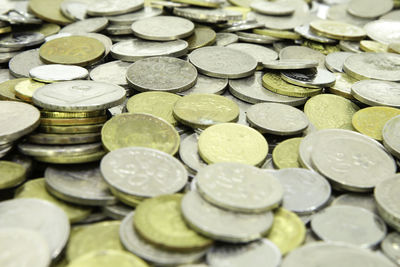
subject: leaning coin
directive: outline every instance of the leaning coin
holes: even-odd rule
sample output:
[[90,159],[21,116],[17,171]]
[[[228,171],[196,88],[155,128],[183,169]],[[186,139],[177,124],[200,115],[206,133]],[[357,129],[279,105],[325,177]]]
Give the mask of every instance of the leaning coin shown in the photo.
[[45,85],[45,83],[37,82],[32,79],[26,79],[28,80],[23,80],[16,84],[14,88],[16,97],[17,97],[22,100],[29,103],[32,103],[33,99],[32,101],[33,94],[37,89]]
[[399,265],[400,263],[400,246],[399,248],[400,240],[400,234],[396,232],[391,232],[393,233],[388,234],[382,242],[381,244],[381,248],[384,254],[389,258]]
[[142,9],[134,12],[125,14],[112,16],[108,16],[106,17],[109,21],[111,23],[117,25],[129,25],[129,26],[135,21],[146,18],[157,16],[162,14],[162,9],[157,7],[151,7],[147,6]]
[[87,14],[91,16],[103,16],[118,15],[127,13],[138,10],[142,8],[143,8],[144,2],[143,0],[137,0],[126,2],[128,1],[120,0],[115,0],[111,1],[107,0],[98,0],[88,5],[87,10]]
[[354,53],[346,52],[335,52],[327,55],[325,59],[325,64],[326,68],[332,72],[343,72],[343,66],[345,61],[349,56],[354,55]]
[[321,88],[333,86],[335,84],[336,78],[331,72],[324,69],[319,68],[316,70],[302,70],[288,71],[288,70],[281,72],[281,77],[287,82],[292,84],[309,88]]
[[357,80],[346,74],[341,72],[336,72],[338,73],[334,73],[336,80],[335,84],[329,87],[328,89],[331,93],[344,97],[348,99],[354,99],[353,94],[352,96],[351,90],[352,86],[359,80]]
[[29,72],[32,68],[46,64],[40,59],[39,54],[39,49],[32,49],[20,53],[15,56],[10,60],[9,65],[9,70],[12,75],[16,77],[29,77]]
[[189,45],[188,47],[188,51],[192,51],[195,49],[206,46],[211,45],[215,43],[216,37],[216,32],[212,29],[209,27],[202,26],[200,27],[196,27],[193,34],[185,40],[187,41]]
[[395,82],[382,81],[374,80],[365,80],[355,83],[351,88],[351,94],[358,100],[363,103],[367,105],[374,106],[388,106],[396,108],[400,108],[400,84]]
[[102,17],[98,17],[96,18],[91,18],[78,21],[68,25],[64,27],[60,30],[60,33],[66,33],[77,34],[81,33],[98,32],[104,29],[105,29],[108,24],[108,20],[106,18]]
[[383,143],[385,146],[396,158],[400,158],[400,148],[399,144],[400,138],[399,134],[400,126],[400,116],[396,116],[387,122],[384,127],[382,132],[383,138]]
[[304,69],[313,68],[318,66],[318,62],[314,60],[302,59],[279,59],[281,60],[276,60],[264,62],[263,63],[264,68],[270,69],[281,70],[287,70]]
[[20,78],[16,79],[11,79],[0,83],[0,100],[14,101],[18,101],[18,102],[22,101],[17,97],[15,90],[15,86],[20,82],[30,80],[27,78]]
[[299,147],[301,142],[303,138],[299,137],[291,138],[279,143],[273,150],[272,155],[273,164],[276,169],[295,168],[300,168],[301,166],[299,162]]
[[84,79],[88,76],[88,72],[85,68],[77,66],[70,65],[51,64],[39,66],[32,68],[29,72],[30,77],[37,81],[42,82],[49,83],[56,82],[73,80]]
[[12,35],[8,35],[1,38],[0,39],[0,47],[9,48],[23,48],[33,46],[40,44],[44,42],[44,35],[40,33],[28,32],[21,32],[19,33],[13,33]]
[[131,63],[118,60],[119,61],[113,61],[103,64],[99,65],[90,71],[90,79],[97,82],[106,82],[121,86],[125,88],[129,85],[125,78],[126,72]]
[[233,33],[217,32],[216,35],[216,40],[215,45],[218,46],[225,46],[230,44],[235,43],[238,41],[238,35],[237,35]]

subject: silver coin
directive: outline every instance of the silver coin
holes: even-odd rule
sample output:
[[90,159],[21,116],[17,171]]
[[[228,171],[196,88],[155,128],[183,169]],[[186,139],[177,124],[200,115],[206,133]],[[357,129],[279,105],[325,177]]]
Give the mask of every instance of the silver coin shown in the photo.
[[[283,188],[277,179],[273,176],[266,173],[255,167],[238,163],[216,163],[200,169],[196,175],[197,183],[197,188],[200,194],[210,202],[219,207],[234,211],[251,213],[271,210],[277,206],[281,202],[283,195]],[[226,190],[227,187],[231,190]]]
[[43,43],[44,41],[45,36],[43,34],[35,32],[23,32],[19,33],[14,33],[11,35],[7,35],[1,38],[0,39],[0,47],[9,48],[26,48],[24,47],[34,46]]
[[128,13],[143,8],[144,4],[144,0],[133,0],[129,1],[119,0],[98,0],[88,6],[87,10],[87,14],[93,16],[105,16],[118,15]]
[[318,141],[313,147],[311,157],[313,166],[322,174],[334,183],[336,183],[350,191],[359,192],[371,191],[380,182],[395,174],[397,167],[393,158],[382,149],[378,147],[373,143],[365,141],[359,137],[352,137],[346,134],[342,134],[330,139],[325,139],[322,141],[320,137]]
[[280,39],[268,36],[253,33],[241,32],[237,32],[236,34],[241,42],[253,43],[260,44],[271,44],[279,40],[281,40]]
[[132,25],[132,29],[135,35],[143,39],[149,40],[160,41],[176,40],[176,39],[188,37],[193,33],[194,29],[194,25],[191,21],[184,18],[175,17],[171,16],[157,16],[155,17],[145,18],[134,22]]
[[[375,266],[384,267],[395,267],[395,265],[386,258],[370,250],[346,244],[337,243],[315,242],[298,248],[290,253],[283,261],[281,267],[317,267],[321,266],[328,267],[335,267],[339,266],[344,267],[371,267]],[[363,236],[361,233],[359,236]]]
[[397,158],[400,159],[400,136],[399,132],[400,128],[400,116],[396,116],[388,121],[385,125],[382,132],[383,136],[383,143],[388,150]]
[[334,200],[333,201],[331,205],[335,206],[340,205],[353,206],[363,208],[372,212],[375,214],[378,214],[376,203],[372,195],[365,194],[347,193],[348,194],[343,194],[338,197]]
[[398,265],[400,265],[400,234],[396,232],[391,232],[393,233],[388,234],[382,242],[381,244],[381,248],[385,255],[392,260]]
[[191,64],[184,60],[171,57],[151,57],[137,61],[130,66],[127,71],[126,76],[128,83],[135,89],[139,91],[153,91],[176,92],[181,92],[186,90],[195,85],[197,78],[197,69]]
[[227,32],[229,33],[243,31],[259,28],[263,28],[265,24],[259,23],[256,21],[246,21],[242,22],[233,23],[233,25],[229,25],[229,26],[223,29],[223,32]]
[[90,71],[90,79],[97,82],[106,82],[118,85],[125,88],[129,85],[126,80],[126,74],[127,70],[131,63],[118,60],[119,61],[113,61],[100,65],[96,67]]
[[50,145],[52,146],[30,144],[28,143],[18,143],[18,149],[22,154],[34,157],[41,157],[64,156],[76,156],[90,154],[101,151],[102,149],[102,143],[85,144],[79,145],[70,145],[66,146],[64,145],[60,146]]
[[296,33],[309,40],[315,41],[321,43],[332,44],[336,44],[337,42],[337,40],[318,35],[314,33],[310,30],[310,26],[309,24],[305,24],[303,25],[297,26],[294,30]]
[[314,68],[318,66],[319,65],[318,61],[314,60],[302,59],[279,59],[281,60],[276,60],[263,63],[264,68],[270,69],[281,70],[294,70],[303,69]]
[[326,68],[332,72],[343,72],[343,66],[345,61],[349,56],[354,55],[354,53],[348,52],[335,52],[328,54],[325,58],[325,64]]
[[363,53],[362,49],[361,51],[360,48],[360,42],[356,41],[349,41],[341,40],[339,43],[339,47],[344,51],[354,53]]
[[107,216],[101,212],[93,212],[95,213],[91,213],[88,217],[83,220],[80,221],[75,224],[79,225],[85,225],[94,223],[103,221],[107,219]]
[[20,53],[13,57],[9,62],[9,70],[12,75],[19,78],[22,77],[29,77],[29,72],[32,68],[46,64],[40,60],[39,53],[39,49],[31,49],[33,50],[28,50]]
[[55,34],[48,36],[45,38],[45,42],[47,42],[58,38],[67,37],[71,36],[73,34],[67,33],[58,33],[56,34]]
[[142,258],[157,265],[168,266],[188,263],[197,261],[205,255],[206,251],[185,252],[171,251],[165,250],[153,245],[142,239],[133,227],[134,211],[125,217],[121,223],[120,230],[120,236],[121,242],[125,248],[129,251]]
[[150,7],[147,6],[142,9],[131,13],[114,16],[110,16],[106,17],[109,21],[111,23],[117,25],[130,25],[134,22],[141,19],[157,16],[162,14],[162,8]]
[[30,133],[38,127],[40,122],[40,114],[39,110],[32,105],[20,102],[10,101],[0,101],[0,144],[12,142],[20,138],[21,137]]
[[189,89],[185,91],[179,94],[186,95],[198,93],[217,94],[223,94],[228,84],[228,79],[213,78],[200,74],[198,74],[196,84],[192,87]]
[[246,112],[251,106],[252,105],[248,103],[241,100],[231,95],[228,91],[224,93],[223,96],[231,100],[236,103],[239,107],[239,117],[237,121],[238,124],[243,124],[241,125],[249,126],[249,125],[246,119]]
[[200,157],[198,153],[198,142],[197,138],[198,138],[196,133],[193,133],[187,137],[183,139],[182,139],[179,150],[179,155],[182,161],[194,172],[196,172],[207,165]]
[[372,106],[388,106],[398,108],[400,108],[400,85],[399,83],[383,81],[371,80],[364,80],[356,83],[351,87],[351,93],[356,99],[365,104]]
[[308,98],[300,98],[285,96],[275,93],[265,89],[262,85],[262,80],[263,72],[255,72],[254,75],[247,78],[232,80],[229,81],[229,90],[231,94],[240,99],[246,102],[254,104],[258,103],[267,102],[280,103],[289,105],[294,106],[298,106],[304,104]]
[[313,231],[318,237],[327,242],[343,242],[349,244],[356,245],[365,248],[370,248],[375,246],[382,241],[386,234],[387,229],[383,220],[371,212],[362,208],[349,206],[331,206],[314,215],[311,221],[311,227]]
[[21,52],[2,52],[4,53],[0,53],[0,64],[2,63],[6,63],[10,61],[13,57],[20,53]]
[[268,212],[253,214],[234,212],[225,210],[212,205],[205,200],[195,191],[189,191],[184,196],[181,203],[181,208],[183,217],[188,224],[194,229],[204,235],[217,240],[236,243],[237,242],[249,242],[261,238],[271,228],[273,221],[273,212]]
[[24,198],[16,199],[0,202],[0,212],[2,215],[0,218],[0,228],[2,229],[10,227],[14,227],[37,231],[40,234],[44,237],[50,249],[50,254],[53,259],[57,258],[67,243],[70,231],[70,226],[68,218],[64,211],[50,202],[38,199]]
[[346,73],[351,76],[355,78],[360,80],[365,79],[374,79],[388,81],[400,81],[400,55],[395,54],[391,53],[363,53],[357,54],[348,57],[345,61],[343,68]]
[[75,21],[76,20],[83,20],[87,18],[87,10],[88,4],[80,1],[73,1],[69,0],[67,1],[63,1],[60,6],[60,10],[63,15],[68,18]]
[[115,220],[121,220],[125,218],[128,214],[132,212],[132,207],[130,207],[122,203],[119,202],[113,205],[107,205],[102,207],[102,210],[104,214],[111,218]]
[[43,65],[32,68],[29,72],[29,76],[35,80],[41,82],[50,83],[55,82],[75,80],[82,79],[86,79],[89,73],[88,73],[87,69],[78,66],[70,65],[52,64],[47,65]]
[[320,68],[325,68],[325,55],[320,52],[307,47],[295,46],[289,46],[284,48],[279,52],[279,56],[280,60],[287,59],[305,59],[310,60],[317,61],[319,65],[317,66]]
[[330,6],[327,13],[327,19],[337,21],[341,21],[357,26],[362,27],[367,23],[371,21],[371,19],[354,16],[347,11],[348,5],[348,3],[340,3],[342,4],[332,5]]
[[78,111],[89,111],[106,109],[117,105],[121,103],[125,100],[125,89],[117,85],[107,83],[91,81],[80,80],[78,81],[74,81],[60,82],[43,86],[34,92],[33,99],[35,105],[51,110],[62,111],[69,111],[73,112]]
[[281,78],[287,82],[296,85],[309,88],[321,88],[330,87],[334,85],[336,81],[336,76],[328,70],[317,68],[317,70],[300,70],[288,71],[288,70],[281,72]]
[[[259,103],[254,105],[247,110],[247,119],[251,125],[262,133],[267,133],[277,135],[281,135],[285,136],[298,134],[302,132],[308,127],[309,123],[306,115],[300,110],[291,106],[285,104],[277,103]],[[279,117],[275,116],[280,113]]]
[[254,73],[257,66],[257,61],[251,56],[243,52],[223,47],[205,47],[194,50],[188,57],[191,63],[195,65],[199,72],[212,77],[221,78],[228,78],[235,79],[249,76]]
[[129,40],[120,42],[113,45],[111,49],[111,54],[113,58],[119,59],[132,62],[149,57],[160,56],[164,56],[179,57],[187,54],[188,44],[185,40],[178,40],[162,42],[149,41],[138,39]]
[[160,151],[153,149],[138,147],[124,148],[118,149],[109,153],[102,159],[100,167],[105,180],[110,186],[123,193],[139,197],[152,197],[164,194],[171,194],[180,191],[187,182],[188,178],[187,171],[180,161],[170,155]]
[[[113,44],[111,39],[108,37],[102,34],[96,33],[81,33],[77,35],[84,36],[85,36],[97,39],[99,41],[104,45],[105,49],[104,58],[110,53],[112,45]],[[92,64],[94,65],[98,63],[96,62]],[[99,61],[101,61],[100,59]]]
[[259,66],[263,66],[263,63],[268,61],[275,60],[278,58],[278,54],[274,51],[273,50],[263,46],[255,44],[237,43],[233,44],[232,44],[225,46],[228,48],[238,50],[248,54],[257,60]]
[[132,35],[133,33],[132,29],[131,29],[130,25],[116,25],[112,24],[106,27],[104,31],[109,35],[118,35],[116,36],[123,35]]
[[4,82],[5,81],[9,81],[7,80],[13,79],[13,77],[10,73],[9,69],[0,69],[0,83]]
[[151,2],[151,5],[164,7],[167,8],[174,8],[183,7],[187,7],[190,5],[188,4],[175,2],[167,1],[159,0],[161,1],[156,0]]
[[0,229],[0,265],[3,267],[24,266],[39,267],[46,267],[50,265],[51,259],[49,247],[47,242],[42,235],[35,231],[21,228],[14,228],[11,225],[10,228],[4,228]]
[[212,266],[220,266],[241,267],[245,266],[260,267],[276,267],[280,266],[281,260],[281,254],[279,250],[276,245],[267,239],[261,239],[261,240],[252,242],[252,243],[240,245],[233,245],[221,244],[212,248],[207,254],[207,262]]
[[197,7],[190,7],[186,8],[174,8],[173,13],[178,16],[184,17],[193,21],[204,23],[219,23],[229,21],[234,21],[241,20],[243,16],[241,12],[223,9],[219,8],[215,9],[208,9]]
[[239,40],[238,35],[232,33],[218,32],[220,33],[216,33],[215,47],[216,46],[226,46],[230,44],[236,43]]
[[364,28],[367,33],[368,37],[369,37],[373,40],[380,42],[384,44],[388,44],[393,43],[400,42],[400,21],[388,20],[375,20],[365,25]]
[[386,14],[380,17],[380,19],[387,20],[395,20],[399,21],[400,19],[400,10],[391,10],[393,11],[389,12]]
[[379,2],[377,2],[373,0],[351,0],[348,5],[347,10],[349,13],[355,16],[363,18],[368,18],[373,19],[385,14],[393,9],[393,1],[391,0],[383,0]]
[[97,17],[99,18],[90,18],[78,21],[70,24],[64,27],[60,30],[60,33],[67,33],[76,34],[83,33],[98,32],[106,28],[108,24],[108,20],[106,18],[102,17]]
[[292,5],[292,2],[287,0],[279,0],[271,2],[263,1],[255,1],[251,2],[250,7],[253,11],[254,10],[259,13],[267,15],[278,16],[286,16],[291,15],[295,12],[296,6]]
[[288,168],[277,171],[275,175],[284,188],[284,193],[282,207],[298,214],[309,214],[325,206],[329,200],[331,193],[331,189],[330,185],[326,179],[320,175],[312,171],[298,168]]
[[110,192],[107,185],[104,180],[97,165],[98,164],[92,165],[60,166],[51,166],[46,168],[45,177],[46,186],[50,193],[63,200],[69,202],[82,205],[93,205],[95,206],[112,204],[116,202],[116,199]]

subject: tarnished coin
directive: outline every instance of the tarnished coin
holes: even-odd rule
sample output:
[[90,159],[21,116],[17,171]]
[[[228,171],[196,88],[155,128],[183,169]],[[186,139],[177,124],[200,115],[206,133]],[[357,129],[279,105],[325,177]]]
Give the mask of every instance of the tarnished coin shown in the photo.
[[385,146],[396,158],[400,158],[400,137],[399,133],[400,127],[400,116],[396,116],[390,120],[385,124],[382,132],[383,138],[383,142]]
[[306,24],[298,26],[293,30],[298,34],[301,35],[303,38],[317,42],[327,44],[336,44],[337,42],[337,40],[322,36],[318,35],[311,31],[310,26],[309,24]]
[[287,16],[293,14],[295,10],[295,6],[291,5],[291,2],[286,0],[279,0],[271,2],[267,1],[255,1],[250,4],[250,8],[261,14],[276,16]]
[[[211,94],[194,94],[190,95],[187,95],[178,100],[173,107],[173,114],[176,120],[185,125],[195,128],[204,128],[218,123],[231,122],[237,121],[239,114],[239,108],[237,104],[231,100],[222,96]],[[214,109],[209,109],[211,104]]]
[[76,156],[94,153],[102,150],[102,146],[101,143],[86,144],[80,145],[58,146],[50,146],[38,145],[26,143],[19,143],[18,148],[20,152],[26,155],[36,157],[45,157],[68,156]]
[[125,147],[134,146],[153,148],[167,153],[173,155],[178,151],[180,140],[179,134],[172,125],[168,123],[164,120],[148,114],[121,114],[114,117],[105,123],[102,130],[102,140],[105,148],[110,151]]
[[0,181],[0,189],[5,189],[14,187],[20,184],[25,181],[26,177],[26,169],[20,164],[14,162],[8,161],[0,161],[0,172],[1,176]]
[[268,61],[275,60],[278,58],[278,54],[274,51],[273,50],[260,45],[253,44],[239,43],[234,43],[236,44],[232,44],[225,46],[228,48],[238,50],[248,54],[257,60],[259,66],[263,66],[263,63]]
[[43,65],[46,64],[42,62],[39,56],[39,49],[31,49],[33,50],[28,50],[20,53],[12,58],[9,63],[9,70],[12,75],[16,77],[29,77],[29,71],[34,67]]
[[87,10],[87,14],[93,16],[105,16],[118,15],[127,13],[141,9],[144,5],[144,0],[123,1],[125,0],[98,0],[88,5]]
[[30,32],[17,32],[19,33],[14,33],[0,38],[0,47],[7,48],[19,48],[19,49],[27,47],[34,46],[40,44],[44,42],[44,35],[40,33]]
[[[66,33],[77,34],[81,33],[98,32],[106,28],[108,24],[108,20],[106,18],[102,17],[99,17],[95,18],[90,18],[78,21],[68,25],[64,27],[60,30],[60,33]],[[96,3],[97,2],[92,2],[90,6]]]
[[73,80],[84,79],[88,76],[88,72],[85,68],[77,66],[70,65],[51,64],[39,66],[32,68],[29,72],[30,77],[37,81],[49,83],[56,82]]
[[286,70],[281,73],[281,77],[287,82],[292,84],[309,88],[321,88],[333,86],[335,84],[336,78],[332,73],[324,69],[319,68],[316,70],[298,70],[292,71]]
[[261,44],[271,44],[280,39],[269,36],[259,34],[243,32],[237,32],[238,39],[243,42]]
[[399,175],[392,176],[392,177],[383,181],[377,185],[374,191],[374,197],[377,203],[378,211],[380,216],[384,219],[386,223],[397,231],[400,231],[400,210],[398,204],[399,194],[398,194],[400,186],[399,179]]
[[356,54],[351,56],[346,59],[343,68],[346,73],[355,78],[359,80],[368,79],[373,79],[387,81],[400,81],[400,66],[398,62],[400,62],[400,55],[392,53],[362,53],[360,54]]
[[125,89],[119,86],[109,83],[81,80],[77,81],[58,82],[59,83],[50,84],[37,89],[33,95],[33,102],[38,106],[48,109],[53,110],[74,112],[79,111],[90,111],[106,109],[117,105],[121,103],[125,100]]
[[286,168],[288,169],[279,170],[275,175],[284,188],[284,191],[282,207],[298,214],[310,214],[326,205],[331,195],[331,187],[327,180],[322,176],[312,171],[299,168]]
[[192,252],[188,252],[168,251],[151,244],[140,236],[137,232],[133,226],[134,220],[134,213],[132,212],[125,217],[122,222],[120,228],[120,239],[124,247],[129,251],[142,258],[155,264],[162,265],[171,265],[182,264],[196,261],[203,257],[206,251],[204,250]]
[[225,47],[205,47],[194,50],[188,57],[191,63],[196,66],[199,72],[212,77],[221,78],[226,78],[235,79],[249,76],[254,73],[257,66],[257,60],[251,56],[243,52]]
[[223,266],[240,267],[244,266],[249,265],[256,267],[279,267],[281,260],[281,254],[278,248],[270,241],[266,239],[261,239],[261,240],[252,242],[252,243],[240,245],[233,245],[221,244],[212,248],[207,254],[207,262],[213,266]]
[[56,259],[63,249],[67,242],[70,231],[70,226],[68,218],[64,211],[50,202],[38,199],[24,198],[16,199],[0,202],[0,211],[2,215],[0,219],[0,228],[3,229],[10,227],[14,227],[32,230],[39,232],[39,234],[45,238],[50,249],[50,254],[53,259]]
[[128,82],[126,80],[126,74],[127,70],[131,63],[118,60],[119,61],[112,61],[98,66],[90,71],[90,79],[97,82],[105,82],[115,84],[124,87],[124,88],[128,86]]
[[224,91],[228,84],[228,79],[213,78],[200,74],[198,74],[196,83],[194,86],[187,90],[180,93],[180,94],[184,95],[195,94],[199,93],[200,94],[216,94],[221,95]]
[[326,68],[332,72],[343,72],[343,66],[345,61],[349,56],[354,55],[354,53],[346,52],[335,52],[327,55],[325,59],[325,64]]
[[36,231],[21,228],[17,228],[14,226],[10,226],[10,228],[2,228],[0,231],[0,265],[3,267],[22,266],[41,267],[46,267],[50,265],[51,260],[49,246],[44,237]]
[[[260,103],[252,106],[247,112],[247,119],[250,123],[250,124],[261,132],[266,133],[278,135],[294,135],[300,133],[305,130],[308,126],[308,120],[303,112],[295,108],[288,105],[277,103]],[[279,118],[275,117],[277,114],[281,114]]]
[[400,263],[400,246],[399,248],[400,240],[400,234],[396,232],[393,232],[388,234],[382,242],[381,244],[381,248],[384,254],[389,258],[399,265]]
[[104,181],[97,164],[91,164],[83,166],[79,165],[75,166],[53,166],[46,168],[45,175],[46,186],[50,192],[52,194],[61,199],[71,203],[89,205],[104,205],[116,203],[115,197],[110,192],[107,185]]
[[317,20],[310,22],[310,27],[312,31],[323,36],[334,39],[339,40],[358,40],[362,39],[366,36],[366,32],[361,28],[357,26],[343,22],[339,21],[321,20]]
[[112,46],[111,50],[111,54],[114,58],[132,62],[149,57],[160,56],[164,56],[179,57],[184,55],[187,53],[188,43],[183,40],[177,40],[161,42],[143,40],[139,39],[131,39],[133,40],[122,41],[117,43]]
[[347,10],[349,13],[355,16],[363,18],[368,18],[373,19],[385,14],[392,10],[393,6],[393,1],[391,0],[386,0],[380,1],[378,4],[376,1],[372,0],[351,0],[348,5]]
[[235,43],[238,41],[238,35],[233,33],[217,32],[216,34],[216,38],[215,45],[218,46],[225,46],[230,44]]
[[243,15],[242,13],[237,11],[219,8],[215,9],[208,9],[197,7],[185,7],[183,8],[174,8],[173,13],[178,16],[184,17],[193,21],[204,23],[221,23],[229,21],[229,20],[236,21],[241,19]]
[[132,64],[127,70],[126,77],[129,84],[135,89],[139,91],[153,91],[176,92],[180,92],[188,89],[196,83],[197,77],[197,69],[191,64],[184,60],[171,57],[152,57],[148,58],[142,59]]
[[296,138],[291,138],[279,143],[280,144],[276,145],[272,153],[272,156],[273,164],[277,169],[292,168],[299,168],[301,167],[299,161],[299,147],[302,140],[302,138],[298,137]]
[[194,24],[189,20],[182,18],[170,16],[157,16],[155,17],[145,18],[134,22],[132,25],[132,29],[135,35],[143,39],[150,40],[160,41],[175,40],[180,38],[184,38],[189,36],[193,33],[194,29]]
[[353,206],[363,208],[372,212],[376,214],[378,214],[376,202],[372,195],[368,194],[348,193],[341,195],[333,200],[331,204],[333,206],[342,205]]
[[129,25],[129,26],[135,21],[146,18],[151,17],[157,16],[162,14],[162,9],[157,7],[151,7],[147,6],[142,9],[134,12],[120,15],[113,16],[109,16],[105,17],[109,20],[109,22],[115,25]]
[[[283,195],[283,188],[275,177],[252,166],[239,163],[220,162],[200,169],[196,176],[196,181],[197,189],[202,197],[213,204],[222,208],[234,211],[250,213],[266,211],[273,209],[281,202]],[[225,188],[230,188],[230,190],[225,190]]]

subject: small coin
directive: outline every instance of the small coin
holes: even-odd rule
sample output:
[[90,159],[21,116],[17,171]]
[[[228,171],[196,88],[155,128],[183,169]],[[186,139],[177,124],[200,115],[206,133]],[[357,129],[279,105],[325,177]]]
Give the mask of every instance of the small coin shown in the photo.
[[179,93],[183,95],[196,94],[215,94],[222,95],[225,90],[228,84],[228,79],[213,78],[200,74],[198,74],[196,84],[192,87],[185,91]]
[[292,6],[290,1],[284,0],[280,0],[278,1],[271,2],[261,1],[255,1],[250,4],[250,8],[261,14],[276,16],[287,16],[293,14],[295,10],[295,6]]
[[81,145],[59,146],[48,146],[38,145],[26,143],[19,143],[18,148],[20,152],[26,155],[36,157],[45,157],[68,156],[76,156],[94,153],[102,150],[101,143],[85,144]]
[[260,45],[253,44],[239,43],[234,43],[236,44],[232,44],[225,46],[228,48],[238,50],[248,54],[257,60],[259,66],[263,66],[263,63],[268,61],[275,60],[278,58],[278,54],[274,51],[273,50]]
[[29,2],[29,8],[32,13],[39,18],[49,22],[64,25],[71,23],[72,21],[64,16],[61,12],[60,8],[61,4],[64,0],[44,0],[46,1],[38,0],[34,0],[31,2]]
[[297,46],[291,46],[293,45],[283,48],[279,53],[279,60],[296,59],[317,61],[318,63],[318,67],[320,68],[324,68],[325,59],[325,55],[320,52],[307,47]]
[[129,84],[135,89],[139,91],[153,91],[176,92],[180,92],[189,89],[196,83],[197,77],[197,69],[191,64],[184,60],[171,57],[153,57],[142,59],[132,64],[128,69],[126,75]]
[[87,14],[91,16],[105,16],[118,15],[127,13],[135,11],[140,9],[143,8],[144,4],[144,0],[137,0],[126,2],[128,1],[120,0],[101,0],[91,3],[87,8]]
[[230,44],[235,43],[237,42],[239,37],[238,36],[237,34],[232,33],[218,32],[217,34],[216,32],[216,36],[215,45],[218,46],[225,46]]
[[391,0],[385,0],[378,3],[372,0],[351,0],[348,5],[347,10],[349,13],[355,16],[363,18],[368,18],[373,19],[385,14],[392,10],[393,6],[393,1]]
[[290,138],[278,144],[274,149],[272,154],[272,158],[274,166],[278,169],[293,168],[299,168],[301,167],[299,161],[299,147],[301,142],[303,138]]
[[120,15],[113,16],[109,16],[105,17],[109,20],[109,22],[115,25],[129,25],[129,26],[135,21],[146,18],[157,16],[162,14],[162,9],[157,7],[151,7],[147,6],[142,9],[134,12]]
[[14,88],[16,97],[26,102],[32,103],[33,99],[32,101],[33,94],[37,89],[45,85],[44,83],[33,81],[35,80],[29,79],[25,79],[27,80],[22,80],[18,83],[16,84]]
[[41,82],[49,83],[56,82],[73,80],[84,79],[88,76],[88,72],[85,68],[77,66],[70,65],[51,64],[47,65],[38,66],[33,68],[29,71],[29,76],[35,80]]
[[180,140],[179,135],[173,126],[162,119],[153,116],[148,114],[122,114],[114,117],[105,123],[102,130],[102,140],[105,148],[110,151],[117,150],[115,149],[131,146],[138,146],[152,148],[174,155],[178,151]]
[[173,13],[178,16],[179,16],[201,23],[221,23],[226,22],[230,20],[235,21],[239,20],[243,17],[242,13],[236,11],[225,9],[218,8],[216,9],[208,9],[197,7],[185,7],[183,8],[174,8]]
[[332,72],[343,72],[343,66],[345,61],[349,56],[354,55],[354,53],[346,52],[335,52],[327,55],[325,59],[325,64],[326,68]]
[[381,248],[385,255],[399,265],[400,261],[400,253],[399,249],[400,239],[399,233],[395,232],[393,232],[388,234],[382,242],[381,244]]
[[7,48],[16,48],[20,49],[22,48],[34,46],[40,44],[44,42],[44,35],[40,33],[30,32],[16,32],[18,33],[14,33],[11,35],[7,35],[3,37],[0,38],[0,47]]
[[385,124],[382,132],[383,138],[383,143],[385,146],[395,157],[400,158],[400,149],[399,142],[400,138],[399,134],[400,124],[400,116],[396,116],[390,120]]
[[380,43],[381,42],[367,40],[364,40],[360,41],[360,49],[364,51],[365,52],[388,52],[388,45]]
[[125,78],[126,72],[131,63],[118,60],[116,61],[112,61],[98,66],[91,70],[89,75],[91,80],[98,82],[106,82],[118,85],[124,87],[124,88],[128,86],[128,83]]
[[298,26],[293,30],[298,34],[302,36],[302,37],[307,39],[313,41],[326,44],[336,44],[337,42],[337,40],[333,39],[318,35],[311,31],[310,26],[309,24],[305,24],[303,25]]
[[[84,33],[95,32],[99,32],[107,27],[108,23],[107,19],[103,17],[96,17],[98,18],[93,18],[85,19],[75,22],[64,27],[60,30],[60,33],[68,33],[75,34]],[[91,5],[95,3],[94,1]]]
[[39,49],[32,49],[20,53],[12,58],[9,63],[9,70],[12,75],[16,77],[29,77],[29,71],[34,67],[43,65],[46,64],[42,62],[39,56]]
[[332,201],[331,205],[333,206],[342,205],[353,206],[366,209],[376,214],[378,214],[376,202],[372,196],[368,194],[346,193],[341,195],[334,200]]
[[25,167],[20,164],[14,162],[6,161],[0,161],[0,170],[1,176],[0,185],[0,189],[5,189],[14,187],[20,184],[25,181],[26,177],[26,171]]
[[309,69],[302,70],[288,71],[288,70],[281,72],[281,77],[287,82],[292,84],[309,88],[321,88],[333,86],[335,84],[336,78],[332,73],[324,69],[319,68],[316,70],[307,70]]
[[271,44],[280,39],[269,36],[254,33],[240,32],[235,33],[237,34],[239,41],[250,43],[263,44]]
[[216,36],[216,35],[215,31],[208,27],[196,27],[193,33],[190,37],[186,39],[189,45],[188,47],[188,51],[192,51],[195,49],[206,46],[211,45],[215,42]]

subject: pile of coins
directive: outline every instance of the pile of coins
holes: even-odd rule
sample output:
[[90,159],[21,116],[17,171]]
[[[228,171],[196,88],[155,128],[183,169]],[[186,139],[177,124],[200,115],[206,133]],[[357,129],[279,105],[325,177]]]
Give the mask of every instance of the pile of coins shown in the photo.
[[266,267],[371,266],[394,267],[400,264],[400,88],[400,0],[169,0],[0,0],[0,192],[0,266],[64,267],[155,266],[199,267],[242,266]]

